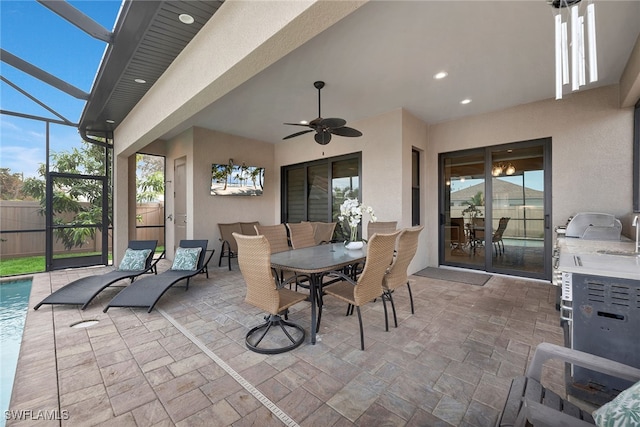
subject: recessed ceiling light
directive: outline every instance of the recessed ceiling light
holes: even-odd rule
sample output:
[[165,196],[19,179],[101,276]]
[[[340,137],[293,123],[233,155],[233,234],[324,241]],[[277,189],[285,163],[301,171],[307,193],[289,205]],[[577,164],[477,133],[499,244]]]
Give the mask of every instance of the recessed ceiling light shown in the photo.
[[459,102],[462,104],[465,105],[470,103],[471,101],[471,99],[467,99],[469,98],[465,99]]
[[432,77],[435,79],[442,79],[448,76],[448,73],[446,71],[442,71],[437,73]]
[[299,123],[303,125],[307,125],[309,122],[306,120],[301,120]]
[[138,78],[134,79],[134,82],[141,84],[147,83],[146,82],[146,80]]
[[179,17],[179,19],[182,23],[187,24],[189,25],[194,23],[194,19],[191,15],[185,14],[180,14]]
[[114,124],[115,122],[115,121],[111,119],[107,119],[106,122],[110,124]]

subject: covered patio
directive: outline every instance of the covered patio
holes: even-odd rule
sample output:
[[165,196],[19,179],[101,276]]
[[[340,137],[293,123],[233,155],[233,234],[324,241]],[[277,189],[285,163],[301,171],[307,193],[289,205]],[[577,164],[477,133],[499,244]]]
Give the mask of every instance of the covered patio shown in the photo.
[[[279,355],[261,355],[247,350],[243,341],[248,328],[261,322],[263,313],[243,302],[245,286],[239,271],[223,268],[210,268],[210,279],[201,276],[193,280],[187,292],[178,286],[169,291],[150,315],[144,310],[114,308],[103,314],[103,307],[119,289],[106,289],[85,311],[69,306],[50,306],[29,310],[10,409],[60,414],[60,420],[38,421],[43,425],[95,425],[140,426],[147,425],[312,426],[388,425],[405,426],[492,426],[504,404],[512,377],[523,374],[535,347],[542,342],[562,343],[563,339],[555,303],[555,288],[545,283],[495,275],[483,286],[411,276],[416,308],[411,316],[406,288],[395,292],[399,326],[385,333],[381,301],[367,305],[364,313],[366,350],[360,351],[356,317],[345,317],[346,305],[327,298],[318,344],[305,343],[293,351]],[[84,275],[99,273],[101,269],[78,269],[35,275],[30,306],[69,281]],[[560,394],[564,389],[562,363],[545,368],[544,381]],[[290,318],[309,329],[310,310],[307,302],[293,307]],[[85,328],[69,327],[82,320],[97,320],[98,324]],[[8,425],[30,425],[31,419],[11,420]]]
[[[542,280],[496,274],[483,286],[411,276],[416,311],[412,316],[406,289],[395,292],[399,327],[385,331],[381,301],[364,308],[366,350],[361,352],[356,317],[345,316],[346,306],[327,298],[317,344],[306,342],[291,352],[268,356],[248,351],[244,342],[246,331],[262,321],[264,313],[244,303],[245,285],[238,268],[217,267],[218,252],[209,266],[210,279],[198,276],[187,290],[175,285],[152,311],[123,308],[103,309],[119,289],[107,289],[85,310],[60,305],[28,311],[11,403],[9,425],[31,425],[33,414],[54,414],[55,420],[38,420],[39,425],[89,425],[368,426],[372,425],[485,427],[494,424],[505,402],[512,377],[523,374],[538,343],[565,343],[556,304],[557,288],[551,284],[551,229],[579,211],[604,211],[623,219],[623,234],[631,235],[631,213],[638,210],[640,156],[639,125],[633,121],[640,97],[640,31],[636,25],[640,2],[601,2],[599,28],[609,50],[602,49],[601,81],[553,99],[553,17],[547,2],[399,2],[371,1],[229,2],[156,2],[164,8],[161,19],[144,10],[146,36],[162,24],[179,34],[177,5],[207,3],[211,9],[172,58],[151,77],[133,74],[148,52],[140,51],[103,63],[78,126],[83,135],[108,135],[112,185],[112,264],[118,265],[130,240],[136,239],[136,154],[143,153],[166,158],[164,219],[166,255],[159,270],[169,268],[180,239],[209,239],[209,249],[220,250],[218,223],[257,221],[266,225],[287,222],[286,167],[353,155],[358,166],[358,199],[375,210],[379,219],[397,221],[398,228],[425,225],[409,274],[441,265],[445,246],[441,154],[547,139],[553,162],[546,163],[545,235]],[[282,123],[313,118],[317,109],[313,81],[327,80],[324,112],[343,118],[364,134],[359,138],[335,138],[329,145],[318,145],[312,134],[282,141],[292,131]],[[253,197],[212,196],[212,166],[234,163],[264,168],[264,191]],[[105,266],[35,274],[29,307],[72,280],[111,268]],[[545,383],[564,395],[564,365],[556,363],[545,370]],[[294,306],[289,317],[310,331],[310,308],[304,303]],[[435,82],[433,74],[448,66],[449,80]],[[329,183],[324,189],[330,208],[333,188]],[[152,2],[124,2],[143,9]],[[87,320],[96,322],[85,328],[71,326]],[[414,181],[414,152],[420,176]],[[323,221],[335,220],[329,208]]]

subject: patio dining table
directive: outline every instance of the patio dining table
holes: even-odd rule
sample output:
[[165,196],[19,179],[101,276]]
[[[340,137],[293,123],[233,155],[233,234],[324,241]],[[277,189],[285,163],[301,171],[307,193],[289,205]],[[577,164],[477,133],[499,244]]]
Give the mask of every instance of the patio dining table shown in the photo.
[[316,303],[319,303],[320,309],[322,305],[321,285],[322,275],[327,272],[337,270],[350,265],[364,262],[366,258],[366,246],[358,250],[347,250],[343,243],[332,243],[275,253],[271,255],[271,267],[275,269],[290,271],[309,276],[310,287],[311,317],[311,343],[316,344],[317,319],[316,310]]

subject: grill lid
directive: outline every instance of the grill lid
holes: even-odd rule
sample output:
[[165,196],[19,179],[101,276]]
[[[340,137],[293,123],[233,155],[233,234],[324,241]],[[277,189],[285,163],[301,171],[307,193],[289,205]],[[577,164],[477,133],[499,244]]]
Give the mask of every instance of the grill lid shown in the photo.
[[593,240],[620,240],[621,230],[621,222],[613,215],[605,213],[584,212],[577,214],[571,218],[566,228],[566,237],[572,237]]

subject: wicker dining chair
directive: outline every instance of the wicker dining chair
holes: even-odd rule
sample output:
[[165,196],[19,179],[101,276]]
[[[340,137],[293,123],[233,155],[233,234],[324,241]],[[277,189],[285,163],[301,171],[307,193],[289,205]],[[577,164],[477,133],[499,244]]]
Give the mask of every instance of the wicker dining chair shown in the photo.
[[[327,273],[325,277],[331,279],[336,278],[340,281],[322,287],[324,294],[335,297],[350,304],[351,315],[355,306],[357,312],[360,330],[361,350],[364,350],[364,336],[362,319],[360,307],[378,298],[382,298],[385,315],[385,330],[388,331],[388,320],[386,302],[382,286],[384,276],[392,262],[396,239],[400,231],[390,234],[384,234],[376,233],[369,241],[367,245],[367,255],[364,267],[356,281],[351,277],[341,272],[335,272]],[[322,305],[318,317],[319,326],[322,313]]]
[[260,225],[259,221],[256,221],[252,222],[240,222],[241,232],[244,235],[255,235],[257,234],[255,228],[256,225]]
[[276,253],[286,251],[292,249],[289,245],[286,228],[284,224],[278,224],[274,225],[255,225],[255,230],[258,235],[264,235],[267,239],[271,247],[271,252]]
[[299,223],[287,223],[286,226],[289,231],[289,236],[292,248],[295,249],[299,249],[307,247],[316,246],[316,242],[314,236],[314,232],[312,224],[309,222],[301,222]]
[[[287,223],[286,225],[289,230],[289,238],[293,249],[298,249],[315,246],[316,245],[313,233],[313,227],[311,222],[302,222],[300,223]],[[296,281],[295,279],[295,290],[297,291],[299,286],[308,290],[310,286],[308,282],[309,278],[306,276],[302,276],[298,275]],[[294,282],[294,281],[288,279],[297,274],[290,272],[281,272],[282,281],[288,280],[291,286]]]
[[[289,244],[286,227],[284,224],[278,224],[274,225],[256,225],[255,230],[258,235],[264,235],[267,239],[270,245],[271,253],[275,253],[287,251],[292,249]],[[296,289],[297,291],[298,279],[294,282],[292,278],[296,277],[296,273],[289,271],[284,271],[280,270],[278,271],[274,271],[274,275],[277,277],[280,284],[282,287],[287,282],[291,288],[291,283],[296,283]]]
[[499,225],[492,237],[492,242],[494,246],[495,254],[500,255],[504,254],[504,249],[503,234],[508,224],[510,217],[502,217],[499,221]]
[[397,228],[397,221],[369,221],[367,225],[367,235],[369,239],[374,235],[372,234],[378,233],[387,234],[395,232]]
[[314,237],[316,245],[330,243],[333,241],[334,232],[337,224],[336,222],[324,223],[326,222],[311,222],[314,229]]
[[397,318],[392,293],[401,286],[406,285],[408,289],[411,309],[411,313],[414,314],[414,303],[408,277],[407,268],[414,257],[417,250],[419,235],[425,226],[420,226],[401,230],[397,240],[396,249],[396,254],[390,267],[388,273],[384,276],[383,283],[383,289],[391,304],[394,320],[395,327],[397,327]]
[[[254,236],[247,236],[233,233],[239,247],[238,260],[240,270],[247,286],[245,302],[266,311],[269,315],[264,323],[253,328],[246,334],[245,341],[248,349],[263,354],[274,354],[289,351],[301,345],[305,338],[305,330],[299,325],[288,321],[287,314],[290,307],[307,299],[307,295],[285,288],[281,288],[271,273],[271,251],[269,242],[264,235]],[[282,333],[278,336],[274,333],[270,334],[268,339],[264,339],[272,327],[277,331],[278,326]]]

